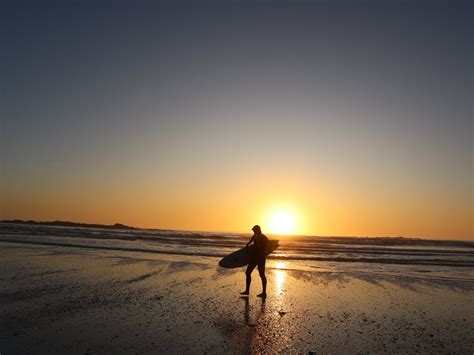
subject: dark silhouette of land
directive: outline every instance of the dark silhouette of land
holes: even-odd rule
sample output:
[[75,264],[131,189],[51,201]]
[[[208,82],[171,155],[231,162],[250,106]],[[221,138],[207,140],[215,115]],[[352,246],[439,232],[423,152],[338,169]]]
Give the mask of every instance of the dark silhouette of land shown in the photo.
[[91,228],[110,229],[115,229],[134,230],[138,228],[125,225],[118,223],[113,224],[115,225],[92,224],[86,223],[81,223],[66,221],[36,221],[30,220],[26,221],[20,220],[2,220],[0,223],[22,224],[25,225],[45,225],[50,226],[73,227]]

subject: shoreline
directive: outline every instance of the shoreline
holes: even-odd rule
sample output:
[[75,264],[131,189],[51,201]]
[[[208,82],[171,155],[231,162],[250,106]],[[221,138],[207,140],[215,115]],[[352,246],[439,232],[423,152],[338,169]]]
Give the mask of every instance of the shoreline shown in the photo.
[[[415,262],[408,260],[381,259],[359,258],[340,258],[302,257],[292,256],[290,257],[271,255],[266,259],[288,261],[306,261],[325,262],[330,261],[346,263],[388,264],[397,265],[414,265],[437,266],[457,267],[466,268],[472,268],[474,265],[468,261],[449,262],[437,259],[433,260],[418,260]],[[213,257],[222,258],[226,254],[219,254],[178,251],[164,250],[156,250],[141,248],[135,248],[131,247],[123,248],[116,246],[108,246],[90,245],[67,243],[48,242],[42,241],[22,241],[10,239],[4,239],[0,238],[0,242],[36,245],[91,249],[130,252],[139,252],[157,254],[178,255],[202,257]]]

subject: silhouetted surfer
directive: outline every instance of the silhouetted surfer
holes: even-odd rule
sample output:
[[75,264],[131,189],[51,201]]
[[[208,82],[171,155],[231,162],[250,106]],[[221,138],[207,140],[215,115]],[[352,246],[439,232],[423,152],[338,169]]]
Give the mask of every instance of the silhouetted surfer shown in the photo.
[[267,280],[265,275],[266,247],[268,239],[263,233],[262,235],[261,229],[259,225],[255,225],[252,229],[254,234],[250,241],[247,243],[246,248],[253,242],[255,247],[254,252],[249,256],[250,258],[249,263],[247,267],[246,274],[246,288],[244,292],[241,292],[241,295],[249,295],[249,291],[251,282],[251,274],[255,267],[258,266],[258,270],[262,283],[263,292],[256,296],[264,298],[266,297],[266,288]]

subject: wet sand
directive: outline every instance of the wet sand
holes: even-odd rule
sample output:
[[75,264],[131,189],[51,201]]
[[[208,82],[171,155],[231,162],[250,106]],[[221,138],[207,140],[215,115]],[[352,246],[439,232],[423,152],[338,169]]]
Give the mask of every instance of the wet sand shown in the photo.
[[264,302],[255,295],[261,291],[258,273],[254,272],[251,294],[248,299],[240,298],[238,293],[244,289],[243,269],[228,270],[217,267],[218,258],[198,257],[18,244],[0,242],[0,351],[1,355],[26,353],[30,354],[161,353],[247,353],[270,352],[361,353],[457,353],[472,354],[474,350],[474,277],[471,268],[456,268],[456,277],[452,277],[451,269],[441,267],[368,265],[361,263],[317,263],[307,266],[271,261],[267,262],[268,297]]

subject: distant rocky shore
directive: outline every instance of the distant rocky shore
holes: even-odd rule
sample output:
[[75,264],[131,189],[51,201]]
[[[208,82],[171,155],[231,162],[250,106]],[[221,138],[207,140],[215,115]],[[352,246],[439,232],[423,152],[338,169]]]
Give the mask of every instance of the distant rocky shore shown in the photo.
[[50,226],[73,227],[91,228],[112,229],[116,229],[133,230],[137,228],[118,223],[116,223],[113,225],[93,224],[85,223],[79,223],[67,221],[40,221],[26,220],[28,221],[20,220],[1,220],[0,223],[7,223],[29,225],[45,225]]

